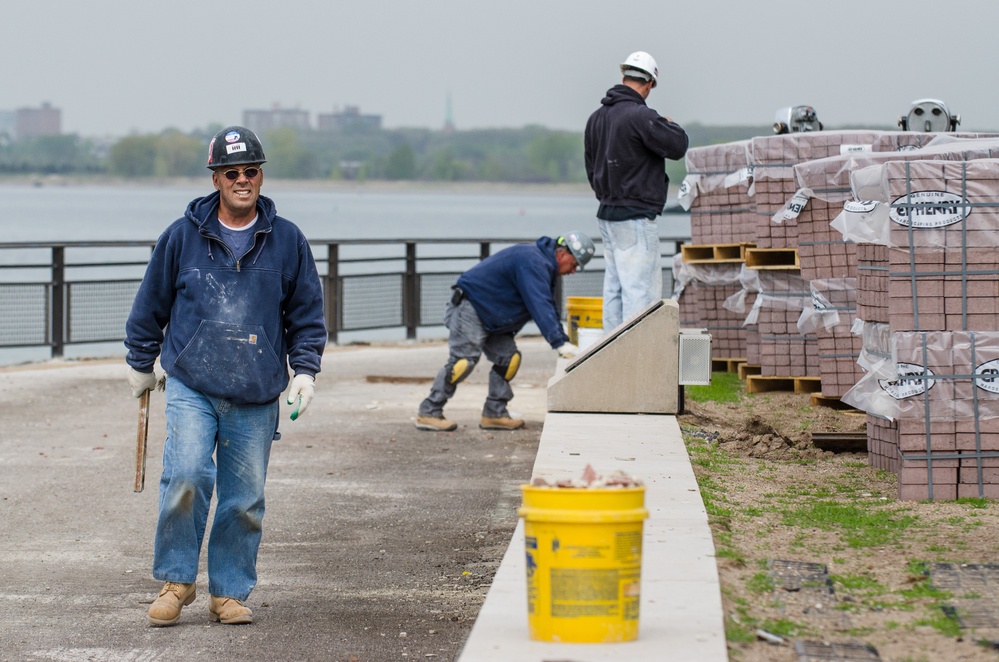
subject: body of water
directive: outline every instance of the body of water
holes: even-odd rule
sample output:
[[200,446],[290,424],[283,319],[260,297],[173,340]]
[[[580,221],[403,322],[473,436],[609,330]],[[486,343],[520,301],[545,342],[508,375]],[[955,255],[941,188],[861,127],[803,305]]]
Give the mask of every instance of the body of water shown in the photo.
[[[342,239],[518,238],[559,235],[575,229],[599,237],[595,215],[597,202],[587,187],[433,187],[393,186],[377,183],[367,185],[301,184],[265,181],[262,192],[274,200],[278,213],[297,224],[311,240]],[[2,241],[154,240],[174,220],[182,215],[191,199],[213,192],[207,175],[204,184],[132,185],[0,185],[0,222],[3,228]],[[689,236],[689,218],[685,215],[669,215],[660,218],[661,236]]]
[[[559,235],[575,229],[600,238],[595,215],[597,203],[587,186],[430,186],[371,184],[298,183],[266,181],[261,192],[273,199],[279,214],[296,223],[311,241],[421,239],[515,240]],[[0,184],[0,242],[117,241],[154,241],[170,223],[182,215],[189,201],[213,191],[208,175],[203,182],[155,184]],[[46,269],[9,268],[14,265],[48,262],[49,252],[0,249],[0,282],[47,282],[50,277]],[[68,262],[96,262],[127,259],[142,262],[148,257],[148,248],[116,249],[98,247],[73,249],[67,253]],[[127,271],[77,267],[66,271],[68,279],[140,278],[144,268],[136,266]],[[66,346],[66,358],[124,355],[121,343]],[[41,348],[0,348],[0,365],[48,359],[49,349]],[[660,217],[661,237],[689,237],[689,217],[683,213]],[[341,334],[341,343],[356,340],[390,340],[404,337],[404,330],[376,330]],[[344,247],[341,258],[368,257],[390,248]],[[456,250],[469,254],[468,248],[442,246],[420,249],[431,255],[447,255]],[[325,250],[317,250],[317,258],[325,257]],[[123,259],[122,250],[131,251]]]

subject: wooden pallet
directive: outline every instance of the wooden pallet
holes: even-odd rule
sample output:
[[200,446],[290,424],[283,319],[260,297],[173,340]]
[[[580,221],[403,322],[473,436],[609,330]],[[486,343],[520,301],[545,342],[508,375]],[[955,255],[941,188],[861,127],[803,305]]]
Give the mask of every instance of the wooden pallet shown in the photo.
[[738,372],[741,365],[746,362],[746,358],[712,358],[712,372]]
[[738,375],[739,379],[745,381],[749,375],[759,375],[761,372],[761,365],[752,365],[745,363],[738,366]]
[[812,406],[822,406],[837,410],[841,410],[847,413],[854,411],[860,411],[850,405],[842,402],[840,398],[829,396],[824,396],[819,393],[811,394],[811,402]]
[[819,377],[803,377],[779,376],[775,377],[756,375],[746,377],[746,389],[748,394],[774,391],[793,392],[799,394],[817,392],[821,390],[821,381]]
[[739,243],[735,244],[687,244],[681,245],[681,255],[683,262],[691,264],[700,263],[739,263],[744,262],[747,249],[756,245],[752,243]]
[[793,248],[751,248],[746,250],[745,261],[747,267],[759,270],[790,270],[801,269],[797,249]]

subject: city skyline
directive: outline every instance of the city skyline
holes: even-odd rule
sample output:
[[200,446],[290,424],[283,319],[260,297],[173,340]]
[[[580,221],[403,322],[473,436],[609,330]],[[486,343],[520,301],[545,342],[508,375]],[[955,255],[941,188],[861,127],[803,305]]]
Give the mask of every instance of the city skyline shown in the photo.
[[382,116],[384,128],[442,128],[448,116],[457,129],[517,128],[532,124],[579,132],[607,89],[620,80],[618,65],[633,50],[647,50],[659,61],[660,83],[649,97],[648,105],[683,124],[759,126],[772,123],[776,109],[795,104],[813,105],[825,126],[892,126],[916,98],[939,98],[962,118],[961,130],[988,130],[999,127],[999,106],[992,102],[988,80],[993,25],[999,24],[999,3],[983,0],[953,3],[944,10],[928,0],[839,1],[834,4],[771,0],[765,7],[728,0],[707,0],[691,5],[663,4],[640,8],[615,8],[589,0],[510,1],[502,6],[444,0],[429,4],[385,0],[379,3],[247,0],[238,6],[180,0],[165,6],[106,0],[58,5],[15,0],[5,7],[0,53],[10,65],[0,75],[0,108],[34,107],[45,101],[63,109],[63,132],[91,136],[157,132],[172,127],[187,132],[213,124],[239,123],[243,109],[280,106],[327,113],[351,105]]

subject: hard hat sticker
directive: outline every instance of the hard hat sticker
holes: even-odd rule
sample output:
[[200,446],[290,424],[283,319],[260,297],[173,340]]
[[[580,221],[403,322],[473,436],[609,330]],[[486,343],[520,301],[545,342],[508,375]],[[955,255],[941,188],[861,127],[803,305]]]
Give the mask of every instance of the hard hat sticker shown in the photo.
[[238,152],[246,152],[246,144],[242,142],[233,144],[226,145],[226,154],[232,154]]
[[239,140],[240,136],[239,132],[235,131],[230,131],[225,135],[225,139],[227,143],[233,143]]

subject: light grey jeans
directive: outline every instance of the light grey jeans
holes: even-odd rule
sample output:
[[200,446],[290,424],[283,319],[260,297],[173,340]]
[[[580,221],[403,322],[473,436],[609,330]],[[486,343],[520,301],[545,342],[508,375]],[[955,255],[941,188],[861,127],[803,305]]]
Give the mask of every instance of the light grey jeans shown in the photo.
[[488,393],[482,412],[483,417],[499,418],[509,416],[507,404],[513,397],[512,388],[503,375],[517,351],[514,334],[489,334],[484,328],[474,308],[466,298],[455,306],[448,302],[445,311],[444,324],[449,330],[449,357],[447,362],[437,374],[429,395],[419,406],[420,416],[442,416],[444,406],[454,394],[461,379],[453,381],[453,372],[456,364],[464,358],[470,365],[465,369],[462,379],[470,373],[483,353],[494,366],[489,375]]
[[662,277],[659,234],[656,220],[642,218],[622,221],[607,221],[598,219],[604,247],[605,274],[603,287],[602,318],[605,334],[652,303],[662,298]]

